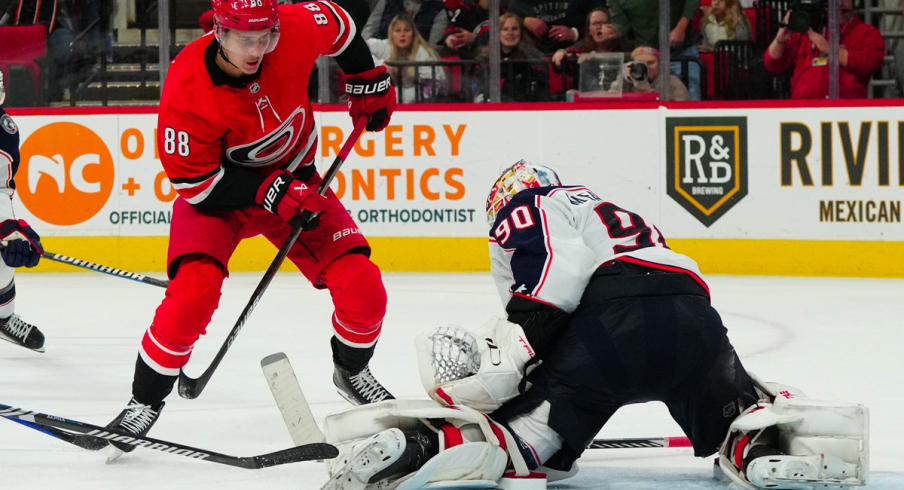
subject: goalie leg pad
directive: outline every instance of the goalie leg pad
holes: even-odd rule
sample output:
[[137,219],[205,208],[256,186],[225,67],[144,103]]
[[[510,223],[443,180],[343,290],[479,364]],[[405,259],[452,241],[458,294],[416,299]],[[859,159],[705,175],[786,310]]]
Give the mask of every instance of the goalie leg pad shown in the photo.
[[340,449],[340,455],[330,462],[330,480],[323,486],[321,490],[364,490],[373,477],[396,462],[405,450],[406,440],[401,430],[395,428],[382,431],[361,442],[353,445],[349,444]]
[[443,451],[431,459],[422,467],[399,484],[397,490],[407,490],[439,488],[494,488],[504,472],[508,458],[506,451],[497,445],[486,442],[472,442],[458,445]]
[[[731,480],[746,489],[754,489],[753,474],[757,471],[760,483],[765,483],[766,467],[781,474],[774,477],[783,479],[783,486],[767,488],[813,488],[817,485],[842,488],[865,485],[868,478],[868,460],[869,416],[867,407],[858,404],[810,399],[794,388],[766,383],[775,397],[773,403],[762,402],[748,409],[732,423],[728,436],[720,449],[720,467]],[[752,459],[745,474],[742,463],[753,447],[764,443],[773,444],[781,455]],[[799,481],[792,481],[796,472],[800,472]],[[824,460],[822,466],[816,464],[814,458]],[[807,465],[814,465],[815,470],[807,469]],[[774,463],[769,467],[769,461],[775,459]]]
[[785,489],[812,490],[828,488],[849,488],[853,486],[860,486],[861,482],[857,476],[858,470],[857,465],[847,463],[836,457],[824,454],[797,456],[780,455],[756,458],[747,466],[746,477],[755,487],[770,489]]

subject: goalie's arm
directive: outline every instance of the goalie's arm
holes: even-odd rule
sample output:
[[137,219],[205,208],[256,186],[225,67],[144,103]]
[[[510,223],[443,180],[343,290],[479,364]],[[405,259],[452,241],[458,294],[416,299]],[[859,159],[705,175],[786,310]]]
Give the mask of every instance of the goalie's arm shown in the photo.
[[520,294],[514,293],[506,306],[507,320],[521,326],[530,344],[534,349],[538,358],[542,359],[549,349],[559,338],[570,318],[569,314],[563,310],[552,305]]

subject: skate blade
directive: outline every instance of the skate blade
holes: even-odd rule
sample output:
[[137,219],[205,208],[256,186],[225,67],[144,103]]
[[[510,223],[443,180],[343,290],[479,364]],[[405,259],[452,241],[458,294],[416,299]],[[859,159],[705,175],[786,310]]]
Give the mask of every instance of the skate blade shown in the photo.
[[116,461],[126,453],[115,446],[111,444],[109,448],[108,456],[106,460],[106,464],[110,464]]
[[25,348],[34,352],[42,353],[46,352],[44,346],[34,349],[28,347],[21,343],[18,339],[10,337],[4,333],[0,331],[0,339],[4,340],[11,343]]

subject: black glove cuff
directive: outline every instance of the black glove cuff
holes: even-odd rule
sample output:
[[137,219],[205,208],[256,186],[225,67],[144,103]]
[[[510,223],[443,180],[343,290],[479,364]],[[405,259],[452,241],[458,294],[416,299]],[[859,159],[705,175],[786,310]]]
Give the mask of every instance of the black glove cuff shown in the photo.
[[374,95],[383,95],[388,91],[391,86],[390,76],[387,72],[371,80],[355,79],[346,80],[346,93],[351,96]]
[[280,172],[269,184],[263,194],[261,204],[266,210],[277,215],[277,208],[278,204],[288,191],[290,185],[293,179],[292,175],[287,172]]

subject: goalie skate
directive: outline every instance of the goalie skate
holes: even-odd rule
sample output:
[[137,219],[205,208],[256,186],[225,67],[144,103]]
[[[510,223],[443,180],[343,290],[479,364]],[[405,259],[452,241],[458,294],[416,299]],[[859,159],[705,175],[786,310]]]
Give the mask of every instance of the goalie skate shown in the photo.
[[353,446],[345,454],[341,454],[331,464],[330,479],[320,490],[362,490],[366,488],[370,479],[399,459],[406,447],[406,439],[401,430],[396,428],[392,428],[380,432]]
[[779,455],[757,458],[750,462],[746,474],[747,479],[756,487],[795,490],[812,490],[830,488],[842,490],[864,485],[857,475],[856,465],[851,464],[829,455],[821,454],[819,455],[797,456]]

